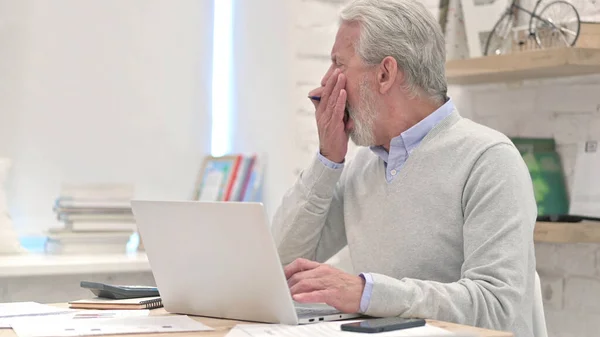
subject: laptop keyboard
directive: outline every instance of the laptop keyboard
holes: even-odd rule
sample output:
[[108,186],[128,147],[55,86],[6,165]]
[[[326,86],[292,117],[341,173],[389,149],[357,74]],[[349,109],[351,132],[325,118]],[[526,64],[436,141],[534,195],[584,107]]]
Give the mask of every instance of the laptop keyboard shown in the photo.
[[295,307],[298,317],[301,318],[320,316],[324,316],[338,314],[340,313],[340,311],[330,306],[323,304],[303,304],[295,303]]

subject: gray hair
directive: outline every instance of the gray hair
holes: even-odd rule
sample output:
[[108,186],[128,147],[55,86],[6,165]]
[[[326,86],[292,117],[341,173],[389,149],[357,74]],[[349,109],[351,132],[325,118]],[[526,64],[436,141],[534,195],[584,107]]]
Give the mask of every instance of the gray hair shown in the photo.
[[429,99],[443,103],[446,97],[447,87],[445,72],[445,44],[444,37],[439,24],[430,12],[419,2],[415,0],[352,0],[341,10],[340,17],[342,21],[353,22],[359,22],[361,30],[359,40],[355,47],[360,57],[369,65],[379,64],[385,57],[390,56],[395,59],[399,67],[403,70],[405,78],[405,88],[412,96],[417,95],[419,88],[425,91]]

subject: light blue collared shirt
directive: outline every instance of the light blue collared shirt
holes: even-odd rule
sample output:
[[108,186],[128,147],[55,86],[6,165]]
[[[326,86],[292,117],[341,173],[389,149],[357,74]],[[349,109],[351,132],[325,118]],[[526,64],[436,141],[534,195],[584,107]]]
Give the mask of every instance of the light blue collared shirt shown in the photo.
[[[389,154],[383,146],[373,146],[369,148],[383,160],[386,168],[386,179],[389,184],[397,175],[414,149],[417,148],[425,136],[441,121],[450,115],[454,109],[454,102],[449,98],[441,107],[410,128],[391,140]],[[373,278],[368,272],[359,274],[365,279],[365,287],[361,298],[360,309],[361,313],[366,312],[369,305],[373,286]],[[332,162],[319,153],[318,157],[323,164],[333,169],[342,169],[345,164]]]

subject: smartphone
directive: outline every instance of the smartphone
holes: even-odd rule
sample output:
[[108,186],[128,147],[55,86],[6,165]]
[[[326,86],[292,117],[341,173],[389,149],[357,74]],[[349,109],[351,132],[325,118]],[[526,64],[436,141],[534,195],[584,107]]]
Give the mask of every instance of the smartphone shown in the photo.
[[426,323],[424,319],[403,318],[397,317],[392,317],[388,318],[381,318],[369,319],[358,322],[348,323],[341,325],[341,330],[345,331],[369,333],[376,333],[410,328],[422,326]]

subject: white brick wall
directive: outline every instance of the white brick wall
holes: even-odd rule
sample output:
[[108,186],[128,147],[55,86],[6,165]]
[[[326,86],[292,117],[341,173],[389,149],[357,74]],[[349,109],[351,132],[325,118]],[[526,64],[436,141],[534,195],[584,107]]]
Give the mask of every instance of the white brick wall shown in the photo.
[[595,294],[600,294],[600,280],[592,277],[571,277],[566,280],[565,285],[564,299],[565,309],[569,311],[575,311],[593,314],[600,316],[600,303],[597,296],[592,296]]
[[536,245],[536,257],[539,273],[552,275],[579,276],[586,276],[593,277],[597,274],[596,265],[596,253],[599,247],[595,244],[555,244],[545,243]]
[[[510,136],[533,137],[555,137],[570,188],[572,182],[577,142],[593,138],[600,139],[600,75],[578,77],[528,81],[524,83],[494,84],[461,87],[453,86],[448,89],[462,115],[497,129]],[[600,336],[600,244],[536,244],[536,256],[543,290],[547,323],[550,337],[593,337]],[[302,120],[296,130],[299,150],[305,154],[298,156],[298,169],[305,167],[314,154],[315,139],[307,140],[315,129],[308,124],[314,123],[313,109],[309,102],[303,99],[308,90],[319,85],[320,78],[329,65],[328,56],[334,39],[337,10],[343,1],[323,0],[295,0],[298,15],[293,38],[298,41],[293,66],[296,74],[295,105],[296,117]],[[350,270],[347,250],[332,260],[346,270]],[[437,12],[436,1],[427,1],[427,5],[432,11]]]
[[572,185],[576,151],[576,144],[581,141],[600,138],[600,75],[587,76],[556,79],[533,80],[520,84],[502,84],[471,86],[461,88],[460,106],[470,106],[467,114],[462,114],[478,122],[496,129],[509,136],[530,137],[555,137],[567,179],[567,185],[569,189]]
[[[293,101],[296,121],[294,130],[295,136],[295,149],[298,154],[295,171],[296,175],[311,162],[318,148],[318,139],[316,131],[316,123],[314,117],[314,107],[306,97],[309,91],[319,86],[321,79],[330,65],[330,52],[334,42],[337,29],[338,11],[344,1],[306,0],[296,0],[295,6],[297,14],[295,18],[293,33],[294,45],[293,59],[294,89]],[[357,148],[350,144],[348,158],[352,157]]]

